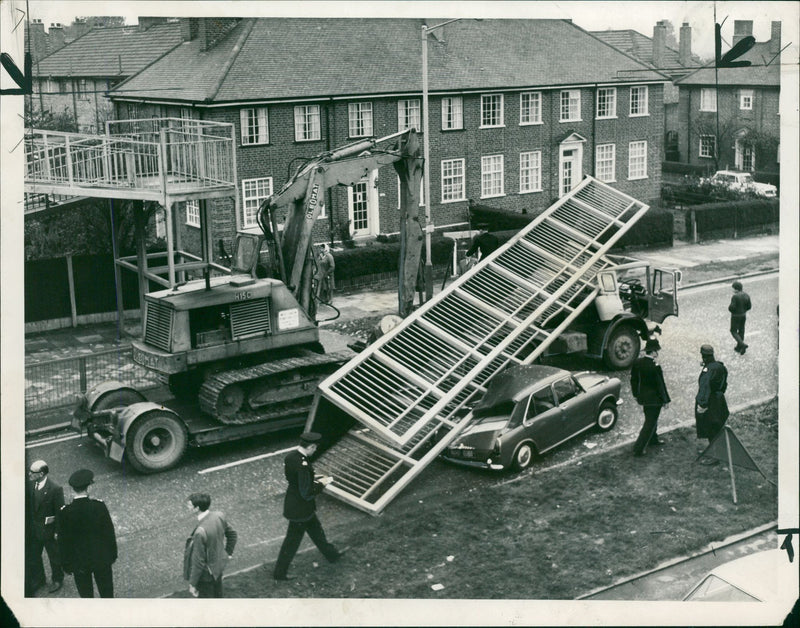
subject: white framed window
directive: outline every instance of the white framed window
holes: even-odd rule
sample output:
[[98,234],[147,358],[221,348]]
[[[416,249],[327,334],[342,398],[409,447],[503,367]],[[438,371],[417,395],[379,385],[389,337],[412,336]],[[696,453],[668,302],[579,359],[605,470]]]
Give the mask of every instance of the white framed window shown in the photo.
[[647,178],[647,141],[635,141],[629,143],[629,153],[628,176],[628,180]]
[[295,141],[308,141],[319,140],[321,136],[320,115],[320,109],[319,105],[303,105],[294,107],[295,133]]
[[201,226],[200,221],[200,209],[199,200],[187,200],[185,203],[186,223],[187,225],[199,228]]
[[244,108],[240,110],[241,140],[241,145],[265,144],[269,142],[268,126],[267,107],[257,107],[255,108]]
[[263,177],[265,178],[248,179],[242,180],[243,216],[243,228],[249,228],[258,226],[257,217],[258,211],[260,204],[272,194],[272,177]]
[[541,92],[524,92],[520,94],[520,125],[542,124],[541,98]]
[[649,115],[648,90],[648,86],[634,86],[630,88],[630,116],[644,116]]
[[742,110],[753,110],[753,89],[742,89],[739,93],[739,108]]
[[481,96],[481,128],[494,127],[500,127],[504,126],[503,108],[503,94],[487,94]]
[[442,160],[441,165],[442,199],[442,203],[445,203],[465,200],[465,159]]
[[701,135],[699,139],[699,157],[714,158],[716,150],[716,139],[714,135]]
[[[422,177],[420,181],[419,198],[419,206],[424,206],[424,177]],[[401,192],[400,190],[401,184],[399,176],[397,176],[397,188],[398,192],[397,197],[397,207],[401,209]]]
[[421,125],[420,100],[416,99],[406,99],[398,101],[398,131],[414,128],[415,130],[420,131]]
[[560,94],[560,122],[577,121],[581,121],[580,100],[580,90],[562,90]]
[[615,144],[604,144],[596,146],[596,174],[596,178],[604,182],[615,182]]
[[373,135],[373,111],[371,102],[348,103],[349,137],[368,137]]
[[463,101],[461,96],[455,97],[446,97],[442,99],[442,130],[458,130],[463,129]]
[[524,152],[520,153],[520,193],[525,193],[541,191],[541,151],[536,151]]
[[179,114],[180,119],[185,120],[189,120],[194,119],[194,110],[190,107],[180,107]]
[[596,117],[599,119],[606,118],[616,118],[616,88],[611,87],[597,89],[597,100],[596,107],[597,113]]
[[715,88],[701,88],[700,101],[700,111],[717,112],[717,93]]
[[491,156],[483,156],[481,159],[481,198],[495,197],[504,195],[504,155],[493,155]]
[[89,90],[88,83],[86,79],[79,79],[76,81],[77,93],[79,95],[88,97]]

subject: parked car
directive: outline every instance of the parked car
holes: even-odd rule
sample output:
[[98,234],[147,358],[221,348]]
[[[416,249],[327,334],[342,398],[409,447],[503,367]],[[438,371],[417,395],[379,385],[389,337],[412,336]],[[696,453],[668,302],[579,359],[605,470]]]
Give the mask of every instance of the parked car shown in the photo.
[[592,371],[574,373],[555,367],[542,365],[514,366],[495,377],[481,400],[473,409],[473,420],[442,454],[445,459],[456,463],[498,470],[508,469],[523,470],[531,464],[535,457],[594,427],[604,432],[613,428],[617,420],[621,381]]
[[774,549],[754,553],[722,564],[711,571],[685,595],[684,601],[714,601],[733,602],[740,601],[751,602],[755,601],[766,602],[781,601],[779,583],[785,583],[787,592],[796,596],[798,588],[798,573],[797,564],[790,563],[786,550]]
[[717,171],[712,177],[705,179],[701,179],[701,182],[740,192],[750,192],[766,198],[777,198],[777,187],[771,184],[755,182],[751,173],[726,170]]

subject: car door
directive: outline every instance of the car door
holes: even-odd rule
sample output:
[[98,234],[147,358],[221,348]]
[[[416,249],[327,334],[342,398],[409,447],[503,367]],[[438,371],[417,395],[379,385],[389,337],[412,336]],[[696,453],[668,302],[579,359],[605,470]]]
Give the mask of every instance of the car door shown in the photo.
[[526,411],[523,421],[523,428],[517,442],[529,438],[533,440],[540,453],[553,446],[559,442],[561,411],[557,406],[554,399],[551,385],[548,384],[531,394],[528,399]]
[[559,437],[558,442],[562,442],[580,431],[591,421],[591,417],[583,416],[580,410],[581,402],[580,395],[581,389],[571,374],[553,382],[553,393],[560,412],[559,421]]
[[666,270],[653,268],[652,283],[650,287],[648,318],[656,323],[661,323],[669,316],[678,316],[678,308],[677,292],[681,277],[681,270]]

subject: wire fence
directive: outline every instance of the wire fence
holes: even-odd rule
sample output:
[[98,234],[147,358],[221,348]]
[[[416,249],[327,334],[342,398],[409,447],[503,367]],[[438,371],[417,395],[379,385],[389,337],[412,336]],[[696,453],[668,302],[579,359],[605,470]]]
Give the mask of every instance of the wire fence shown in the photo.
[[127,347],[73,357],[63,358],[29,364],[25,365],[25,393],[24,397],[26,413],[40,411],[74,404],[78,395],[85,392],[89,388],[105,380],[116,380],[141,390],[159,386],[162,382],[157,374],[135,363],[132,358],[132,347]]

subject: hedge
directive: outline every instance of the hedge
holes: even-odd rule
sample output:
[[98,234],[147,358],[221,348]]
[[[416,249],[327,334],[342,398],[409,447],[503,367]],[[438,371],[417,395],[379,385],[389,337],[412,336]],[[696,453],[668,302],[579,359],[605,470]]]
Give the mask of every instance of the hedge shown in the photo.
[[[355,248],[332,251],[336,265],[334,275],[337,281],[364,275],[398,271],[398,267],[400,248],[399,242],[390,242],[359,246]],[[431,238],[432,265],[446,265],[451,261],[453,240],[434,233]],[[423,245],[422,255],[424,259],[425,250]]]
[[662,173],[668,173],[684,175],[690,175],[702,177],[712,175],[715,169],[713,165],[697,165],[680,162],[668,161],[662,161]]
[[710,203],[694,207],[697,225],[697,230],[700,237],[719,232],[729,233],[747,231],[767,226],[780,224],[780,203],[778,199],[747,199],[742,201]]

